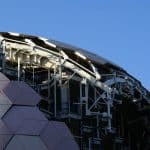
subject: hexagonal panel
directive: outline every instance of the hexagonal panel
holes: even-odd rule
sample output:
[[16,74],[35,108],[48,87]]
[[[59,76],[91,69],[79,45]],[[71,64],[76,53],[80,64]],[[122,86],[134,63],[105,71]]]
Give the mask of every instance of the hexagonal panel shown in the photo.
[[40,134],[40,130],[42,130],[45,125],[48,121],[45,117],[38,109],[39,108],[33,107],[13,106],[5,115],[2,119],[6,124],[10,131],[11,131],[15,134],[20,133],[25,134],[38,135]]
[[42,132],[40,136],[42,140],[50,150],[52,149],[55,150],[69,149],[74,150],[79,150],[79,148],[74,139],[69,130],[65,124],[60,122],[50,121],[47,125]]
[[48,150],[46,146],[45,145],[38,136],[31,136],[19,135],[15,135],[11,141],[9,143],[5,149],[6,150]]
[[7,145],[9,141],[12,137],[13,135],[12,134],[2,120],[0,120],[0,150],[4,150],[5,146]]
[[34,135],[39,136],[42,131],[46,125],[47,125],[48,121],[38,120],[30,119],[27,119],[23,120],[23,121],[21,125],[17,131],[16,130],[16,134],[29,135]]
[[7,77],[0,72],[0,90],[4,89],[9,83],[10,81]]
[[[8,98],[3,92],[4,91],[0,91],[0,117],[1,119],[11,106],[12,103],[11,102]],[[1,83],[1,82],[0,81],[0,83]]]
[[34,106],[39,103],[39,102],[41,98],[34,90],[25,83],[21,81],[17,82],[19,81],[11,81],[5,88],[3,91],[4,91],[4,92],[8,97],[13,104],[18,105],[33,106]]

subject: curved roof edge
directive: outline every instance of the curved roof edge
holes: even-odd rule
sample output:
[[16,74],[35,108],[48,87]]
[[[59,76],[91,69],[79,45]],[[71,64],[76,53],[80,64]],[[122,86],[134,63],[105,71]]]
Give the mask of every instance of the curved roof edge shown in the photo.
[[38,36],[31,35],[25,34],[16,33],[10,32],[0,32],[0,36],[1,35],[5,37],[9,37],[10,38],[19,40],[20,37],[20,40],[23,38],[35,39],[39,41],[39,46],[40,44],[40,42],[45,41],[50,42],[52,47],[57,48],[64,49],[69,51],[78,52],[82,54],[90,60],[96,63],[104,65],[106,64],[110,64],[116,68],[125,72],[126,72],[123,68],[108,60],[102,57],[87,50],[71,45],[66,43],[51,39],[45,38]]
[[[52,48],[65,50],[69,52],[69,51],[75,53],[73,52],[78,52],[87,58],[94,63],[101,65],[111,66],[111,68],[114,68],[119,71],[122,71],[122,73],[126,73],[124,74],[132,78],[137,81],[142,85],[140,81],[128,73],[126,70],[112,62],[102,57],[87,50],[65,43],[51,39],[46,38],[39,36],[24,34],[9,32],[0,32],[0,37],[1,35],[0,40],[4,40],[2,39],[4,36],[4,39],[7,38],[9,39],[16,40],[20,41],[25,42],[25,39],[29,40],[30,44],[35,44],[34,43],[34,42],[32,43],[32,39],[34,41],[36,41],[36,45],[38,42],[38,45],[42,47],[44,43],[45,46],[49,46],[49,48]],[[147,89],[143,87],[145,86],[141,86],[145,89]],[[30,38],[31,40],[30,42]]]

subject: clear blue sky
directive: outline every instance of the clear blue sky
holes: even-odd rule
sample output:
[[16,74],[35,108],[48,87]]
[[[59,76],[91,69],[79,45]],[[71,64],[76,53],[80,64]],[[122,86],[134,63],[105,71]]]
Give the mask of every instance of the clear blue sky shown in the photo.
[[150,0],[1,0],[0,5],[0,31],[7,31],[18,32],[43,36],[66,42],[89,50],[102,56],[107,58],[126,69],[127,71],[138,79],[150,90]]

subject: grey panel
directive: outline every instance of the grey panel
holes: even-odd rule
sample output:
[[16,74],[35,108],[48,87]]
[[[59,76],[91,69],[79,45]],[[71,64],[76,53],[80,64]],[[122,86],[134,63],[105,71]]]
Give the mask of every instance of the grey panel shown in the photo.
[[[23,127],[24,120],[28,120],[47,121],[47,120],[43,114],[37,109],[39,108],[33,107],[29,107],[17,106],[13,106],[5,115],[2,119],[6,124],[9,129],[14,133],[18,131],[21,128],[19,127]],[[38,131],[37,129],[36,131]],[[32,127],[31,128],[32,130]]]
[[5,149],[6,150],[26,150],[24,147],[24,146],[21,142],[20,140],[15,137],[15,138],[12,139],[9,143]]
[[22,115],[23,114],[19,112],[21,111],[17,109],[16,110],[13,106],[2,119],[5,123],[11,132],[15,133],[16,132],[23,121],[24,119]]
[[64,137],[74,138],[73,137],[71,133],[65,123],[56,121],[50,121],[49,123],[49,127],[53,127],[57,130],[55,131],[60,133],[58,134]]
[[8,134],[12,134],[11,133],[5,124],[1,119],[0,122],[0,135]]
[[4,89],[8,84],[10,81],[7,77],[0,72],[0,90]]
[[0,81],[4,81],[9,82],[10,81],[4,74],[0,72]]
[[[11,102],[8,98],[3,92],[4,91],[0,91],[0,118],[4,117],[3,116],[8,110],[11,106],[12,103]],[[1,82],[0,81],[0,83],[1,83]]]
[[1,103],[0,108],[0,120],[2,118],[9,109],[11,106],[12,105],[2,105]]
[[12,107],[15,109],[13,110],[19,110],[22,115],[24,119],[29,119],[40,120],[47,121],[47,120],[42,112],[40,112],[40,110],[36,107],[31,107],[19,106],[21,107],[17,106]]
[[6,135],[0,135],[0,150],[4,150],[7,145],[11,139],[12,137],[12,135],[4,134]]
[[22,105],[26,105],[35,106],[40,100],[41,99],[39,95],[30,87],[25,83],[20,81],[21,82],[15,81],[11,81],[4,90],[5,93],[9,98],[11,100],[13,104]]
[[[9,99],[2,90],[1,92],[0,90],[0,105],[11,105],[12,103]],[[1,85],[1,81],[0,83]]]
[[12,134],[11,133],[6,126],[1,120],[0,122],[0,150],[3,150],[8,143],[11,138],[12,138]]
[[21,134],[26,135],[24,134],[29,135],[38,135],[36,136],[40,135],[40,134],[48,122],[49,121],[34,120],[35,119],[30,120],[32,119],[27,119],[23,120],[23,121],[21,125],[17,131],[16,134]]
[[[48,148],[48,149],[59,150],[67,148],[68,149],[79,150],[78,146],[75,141],[69,130],[64,123],[59,122],[51,121],[45,128],[41,134],[41,138]],[[62,146],[65,146],[63,147],[62,147],[58,145],[62,144]],[[65,143],[63,144],[61,143]],[[50,141],[52,142],[49,142]]]
[[55,150],[55,148],[59,142],[58,142],[60,139],[59,133],[58,135],[54,126],[51,126],[47,125],[43,131],[40,136],[41,139],[45,144],[48,148],[50,150]]
[[79,147],[78,146],[73,139],[65,138],[64,138],[60,140],[59,144],[57,144],[57,146],[55,150],[63,150],[61,149],[66,150],[79,150]]
[[40,139],[39,137],[34,136],[30,136],[16,135],[11,141],[6,148],[6,150],[48,150],[46,146],[44,144]]
[[78,150],[79,148],[75,141],[75,140],[67,126],[66,127],[65,123],[53,121],[49,123],[52,123],[55,128],[56,129],[58,134],[59,134],[61,138],[60,139],[59,144],[58,144],[56,149],[59,150],[59,149],[61,150],[62,146],[64,150],[65,149]]

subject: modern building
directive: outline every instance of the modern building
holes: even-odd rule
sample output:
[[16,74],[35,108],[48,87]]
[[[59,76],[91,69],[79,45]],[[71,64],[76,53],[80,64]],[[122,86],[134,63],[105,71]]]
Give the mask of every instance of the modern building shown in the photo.
[[[146,150],[150,149],[150,92],[142,86],[142,84],[136,79],[119,66],[97,55],[80,48],[69,45],[61,42],[40,37],[8,32],[0,32],[0,62],[1,72],[9,78],[11,84],[9,86],[4,88],[4,92],[9,90],[10,95],[6,96],[10,99],[14,99],[11,102],[14,106],[3,116],[7,123],[7,116],[8,116],[10,123],[15,121],[16,117],[12,115],[14,113],[18,115],[17,119],[23,119],[20,111],[19,115],[16,107],[22,106],[22,113],[28,105],[37,106],[45,115],[49,121],[49,125],[45,127],[44,131],[50,134],[48,136],[44,135],[49,144],[56,142],[55,137],[57,140],[57,130],[51,130],[58,126],[63,129],[62,130],[59,137],[62,141],[62,146],[57,147],[70,150],[69,145],[75,149],[79,149],[74,141],[70,133],[71,132],[79,146],[81,150]],[[36,118],[40,120],[38,113],[34,113],[28,109],[27,114],[29,117],[30,121],[25,122],[18,132],[15,132],[16,136],[24,131],[30,124],[34,126],[35,124],[30,117],[30,113]],[[26,88],[27,84],[31,91],[35,90],[40,96],[40,103],[38,96],[29,97],[28,94],[30,91],[20,94],[19,90],[22,86]],[[13,139],[12,145],[16,145],[16,139],[30,141],[28,137],[24,137],[20,136]],[[27,133],[39,133],[33,128]],[[69,140],[68,144],[64,139],[65,133]],[[59,122],[64,122],[69,127],[70,131],[68,131],[66,126]],[[15,99],[13,95],[17,95]],[[37,139],[33,142],[37,143]],[[16,91],[18,88],[18,94]],[[53,149],[48,147],[47,149]],[[40,122],[38,123],[40,127]]]
[[21,81],[11,81],[2,74],[0,72],[0,150],[51,150],[49,149],[58,150],[67,149],[80,150],[69,130],[65,124],[61,122],[55,121],[49,121],[44,115],[37,107],[37,105],[41,98],[30,86],[25,83]]

